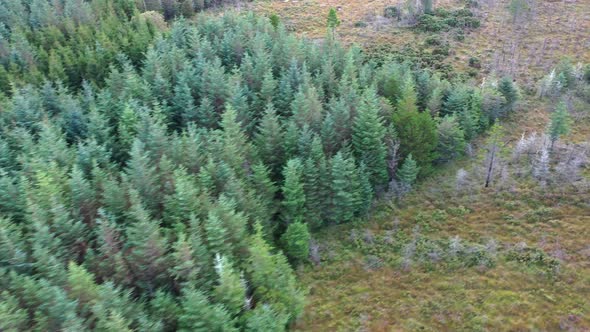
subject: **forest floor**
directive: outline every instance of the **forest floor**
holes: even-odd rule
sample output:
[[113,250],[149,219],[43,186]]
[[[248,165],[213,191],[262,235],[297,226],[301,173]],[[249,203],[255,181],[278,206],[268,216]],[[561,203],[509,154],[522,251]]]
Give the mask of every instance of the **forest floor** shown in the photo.
[[[345,225],[333,225],[313,236],[321,263],[300,267],[298,272],[303,284],[309,288],[307,311],[295,327],[302,331],[558,331],[590,331],[590,194],[587,190],[559,184],[543,187],[525,177],[503,176],[490,188],[483,188],[483,152],[476,144],[474,155],[455,162],[440,169],[400,202],[383,200],[367,220]],[[534,97],[535,82],[550,71],[562,58],[567,57],[574,62],[590,63],[590,0],[537,0],[527,17],[514,22],[507,9],[508,0],[480,0],[480,7],[474,10],[482,23],[481,27],[468,32],[461,43],[443,35],[451,44],[451,54],[444,60],[459,71],[468,71],[468,58],[477,57],[482,63],[480,78],[490,73],[513,76],[523,88],[523,99],[517,112],[504,122],[507,139],[517,140],[522,133],[544,132],[553,103],[540,101]],[[257,1],[246,5],[247,9],[268,15],[276,13],[291,30],[313,39],[324,38],[327,13],[331,7],[337,8],[342,23],[338,29],[339,38],[346,43],[356,43],[366,48],[381,47],[396,50],[423,44],[428,34],[417,32],[383,17],[384,8],[398,4],[401,0],[348,1],[344,0],[302,0],[298,1]],[[584,104],[574,116],[575,122],[570,135],[563,140],[587,148],[590,141],[590,114]],[[457,188],[456,176],[458,169],[465,169],[470,175],[468,190]],[[436,6],[456,8],[463,6],[455,0],[440,0]],[[439,249],[459,247],[456,256],[443,258]]]

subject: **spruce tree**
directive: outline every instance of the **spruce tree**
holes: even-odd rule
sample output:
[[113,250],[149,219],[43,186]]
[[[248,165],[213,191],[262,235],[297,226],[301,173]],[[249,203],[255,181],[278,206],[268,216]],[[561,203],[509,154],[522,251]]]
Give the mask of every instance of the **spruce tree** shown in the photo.
[[431,162],[436,158],[435,150],[437,143],[437,139],[436,124],[429,114],[425,112],[409,111],[398,109],[393,115],[393,122],[400,141],[400,153],[403,158],[411,153],[416,162],[420,166],[421,174],[427,174],[431,169]]
[[338,152],[332,159],[332,170],[331,174],[332,182],[332,211],[331,215],[334,222],[339,223],[343,223],[351,221],[354,216],[356,199],[356,193],[353,192],[353,187],[351,181],[353,175],[349,165],[342,152]]
[[503,77],[500,81],[498,85],[498,90],[503,97],[505,98],[505,102],[503,106],[504,112],[508,112],[512,111],[514,105],[519,97],[518,91],[513,81],[510,77]]
[[413,158],[411,152],[406,158],[398,172],[397,176],[402,185],[404,190],[408,190],[412,187],[415,182],[420,169],[417,165],[416,161]]
[[295,277],[285,257],[279,252],[273,254],[272,249],[264,240],[260,226],[255,226],[255,233],[250,240],[249,251],[250,253],[247,264],[247,270],[251,277],[250,280],[254,290],[254,296],[257,302],[271,304],[279,312],[289,314],[289,322],[295,321],[302,312],[304,301],[304,293],[298,288]]
[[303,222],[305,215],[305,204],[306,200],[303,179],[303,167],[301,161],[298,159],[290,159],[287,163],[283,171],[284,183],[282,187],[283,198],[281,215],[283,220],[288,224],[295,222]]
[[252,332],[284,332],[286,329],[286,325],[288,321],[288,315],[276,311],[270,304],[260,304],[250,314],[246,322],[245,331]]
[[354,151],[358,161],[365,164],[370,177],[371,182],[374,187],[384,185],[387,181],[386,148],[384,142],[385,129],[382,118],[379,114],[380,110],[379,101],[374,88],[369,88],[364,92],[362,101],[357,114],[354,120],[352,140]]
[[182,313],[179,317],[179,331],[186,331],[203,332],[218,331],[229,332],[238,330],[234,327],[234,323],[226,309],[221,304],[212,304],[207,297],[202,291],[189,288],[185,288],[181,302],[182,309]]
[[246,287],[245,282],[239,274],[234,269],[232,265],[225,256],[216,255],[215,262],[215,268],[218,278],[217,284],[214,290],[214,296],[217,301],[225,306],[230,314],[235,317],[242,311],[246,302]]
[[301,222],[294,222],[289,225],[284,233],[281,238],[285,249],[286,255],[290,258],[295,262],[302,262],[306,260],[309,254],[310,234],[307,225]]
[[551,142],[550,150],[552,150],[555,143],[560,137],[569,133],[571,121],[569,113],[566,106],[564,102],[560,102],[551,116],[550,123],[548,127],[547,132],[550,138]]
[[337,9],[331,8],[328,14],[327,23],[327,27],[331,29],[333,29],[339,26],[341,22],[340,21],[338,18],[336,10]]
[[275,181],[279,177],[284,160],[284,130],[273,106],[270,102],[266,107],[265,112],[258,126],[258,129],[254,139],[255,144],[258,149],[259,155],[262,160],[271,170],[272,177]]
[[459,126],[454,116],[446,116],[439,122],[437,130],[438,132],[438,142],[436,150],[438,158],[437,157],[437,162],[447,162],[464,153],[466,145],[464,132]]

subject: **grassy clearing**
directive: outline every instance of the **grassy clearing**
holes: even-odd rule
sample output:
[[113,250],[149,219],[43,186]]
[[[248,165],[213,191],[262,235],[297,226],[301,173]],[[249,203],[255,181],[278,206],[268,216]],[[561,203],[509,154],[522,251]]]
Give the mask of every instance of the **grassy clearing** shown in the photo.
[[[482,23],[481,27],[467,32],[463,41],[456,41],[450,33],[439,33],[441,38],[451,44],[451,54],[444,62],[461,71],[467,71],[469,67],[469,58],[478,58],[482,63],[483,75],[494,72],[501,75],[509,75],[515,77],[525,86],[531,87],[536,80],[544,75],[563,57],[568,57],[575,61],[590,62],[590,1],[580,0],[556,1],[536,0],[533,9],[526,17],[514,22],[507,8],[510,0],[479,0],[480,8],[472,8]],[[347,1],[343,0],[293,0],[289,1],[257,1],[246,4],[244,8],[266,15],[277,13],[286,25],[300,35],[315,39],[324,38],[326,31],[326,16],[331,7],[337,8],[342,23],[338,30],[339,37],[345,43],[356,43],[369,50],[377,48],[396,52],[408,47],[413,48],[423,44],[431,34],[417,32],[383,16],[386,7],[400,5],[403,1],[397,0]],[[464,1],[448,0],[436,1],[436,6],[449,9],[464,7]]]
[[[495,330],[525,331],[536,330],[553,331],[561,328],[579,330],[590,327],[590,304],[587,299],[590,292],[590,247],[588,243],[590,215],[589,194],[564,192],[560,189],[544,190],[526,181],[513,184],[509,190],[483,190],[477,179],[471,184],[477,189],[462,193],[456,192],[452,174],[464,161],[446,169],[424,184],[398,206],[383,204],[369,221],[355,225],[338,225],[316,235],[322,246],[322,266],[305,268],[300,274],[302,280],[310,289],[308,311],[297,327],[303,331],[347,331],[361,329],[376,331],[424,330],[429,331],[462,331]],[[484,246],[494,255],[494,264],[488,267],[482,264],[464,265],[469,256],[444,261],[421,259],[415,255],[407,266],[403,264],[404,251],[396,248],[403,238],[400,234],[412,237],[418,223],[421,238],[433,241],[448,241],[457,237],[464,246]],[[527,254],[534,251],[559,262],[559,272],[550,275],[545,265],[529,262]],[[525,245],[531,250],[515,259],[509,253]],[[491,239],[497,248],[488,249]]]
[[490,1],[479,1],[483,4],[479,11],[480,15],[484,17],[482,27],[467,37],[465,43],[458,45],[456,52],[458,63],[463,64],[472,56],[479,57],[485,65],[487,71],[511,75],[526,83],[530,84],[547,73],[558,62],[564,57],[570,57],[573,61],[590,62],[590,54],[587,50],[590,46],[590,2],[582,0],[559,1],[537,0],[530,14],[514,23],[513,19],[507,9],[508,0],[492,0]]
[[[483,160],[476,156],[457,161],[440,169],[401,202],[383,201],[367,221],[344,225],[335,225],[315,235],[322,259],[320,266],[307,266],[299,271],[300,278],[310,291],[306,313],[295,327],[301,331],[517,331],[583,331],[590,328],[590,242],[590,192],[588,187],[576,187],[563,183],[543,188],[528,176],[517,177],[519,166],[512,165],[511,175],[503,179],[500,173],[493,188],[483,188]],[[505,121],[506,141],[516,141],[522,133],[544,132],[552,103],[527,97],[520,105],[520,111]],[[563,141],[572,146],[588,149],[589,121],[588,111],[581,107],[579,118],[572,131]],[[470,172],[468,184],[458,191],[455,176],[460,167]],[[453,257],[451,246],[458,241],[464,249]],[[416,244],[414,252],[408,260],[407,250],[413,240]]]

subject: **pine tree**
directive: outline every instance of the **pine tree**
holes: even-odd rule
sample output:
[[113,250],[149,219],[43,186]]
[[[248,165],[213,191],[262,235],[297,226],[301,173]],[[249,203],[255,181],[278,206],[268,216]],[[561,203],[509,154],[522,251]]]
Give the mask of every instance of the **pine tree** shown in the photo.
[[429,114],[425,112],[408,111],[398,110],[393,115],[393,121],[400,143],[400,154],[403,158],[412,153],[414,159],[420,167],[421,175],[427,174],[431,169],[431,164],[436,156],[434,152],[437,145],[437,139],[436,124]]
[[356,209],[357,213],[362,216],[366,214],[369,210],[371,206],[373,199],[374,195],[374,191],[370,182],[369,174],[366,167],[362,162],[358,169],[358,179],[359,183],[358,192],[358,203]]
[[283,171],[284,183],[282,187],[283,198],[281,215],[282,213],[282,219],[288,224],[295,222],[303,222],[305,215],[305,204],[306,200],[302,175],[303,169],[300,159],[290,159],[287,163]]
[[189,84],[190,77],[186,77],[190,74],[186,72],[181,72],[178,76],[178,80],[174,88],[173,108],[176,115],[169,118],[169,121],[175,124],[178,129],[180,126],[185,125],[192,121],[195,121],[199,119],[197,109],[195,105],[195,101],[192,90]]
[[[510,77],[505,77],[500,80],[498,86],[498,90],[505,99],[505,104],[504,102],[503,108],[505,112],[509,112],[513,110],[514,105],[519,98],[518,91],[513,81]],[[518,0],[516,1],[522,1]]]
[[264,75],[260,91],[258,95],[259,102],[258,103],[258,108],[261,109],[265,107],[269,104],[273,103],[274,99],[276,95],[278,83],[274,78],[271,70],[268,70]]
[[330,29],[334,29],[339,26],[341,22],[340,21],[338,18],[336,10],[337,9],[331,8],[328,14],[327,23],[327,27]]
[[157,211],[159,207],[160,197],[161,192],[157,182],[156,166],[154,166],[149,154],[145,151],[145,147],[144,143],[135,138],[130,154],[130,158],[125,169],[125,175],[124,179],[136,190],[141,200],[151,212]]
[[344,158],[343,152],[339,152],[332,158],[332,170],[331,174],[332,182],[332,211],[331,215],[334,222],[339,223],[350,222],[354,216],[356,203],[356,194],[358,193],[353,192],[354,187],[352,182],[353,176],[353,170],[349,169],[351,164]]
[[379,101],[375,91],[372,87],[365,91],[359,110],[353,125],[353,143],[354,151],[358,161],[364,163],[370,176],[371,182],[374,187],[384,185],[387,181],[386,150],[384,143],[385,128],[383,122],[383,120],[379,114],[380,110]]
[[[0,295],[0,328],[4,331],[23,331],[27,329],[29,317],[26,309],[20,307],[18,299],[14,296],[4,290]],[[264,324],[275,317],[267,317],[265,312],[252,317],[250,325],[254,327],[261,326],[258,324]]]
[[258,149],[259,155],[262,160],[271,170],[273,179],[278,179],[284,160],[284,131],[280,121],[272,104],[268,104],[264,114],[258,126],[258,130],[254,137],[254,141]]
[[6,266],[17,271],[24,269],[26,267],[27,255],[23,231],[21,226],[13,222],[6,218],[2,217],[0,220],[0,261],[4,267]]
[[279,312],[289,315],[289,321],[291,322],[298,318],[303,309],[304,299],[304,293],[298,288],[295,277],[286,259],[280,252],[273,254],[270,246],[264,241],[260,225],[255,228],[255,234],[251,237],[249,248],[248,266],[247,270],[250,275],[250,281],[254,291],[254,296],[257,302],[271,304]]
[[415,182],[420,169],[417,165],[416,161],[413,158],[411,152],[406,158],[398,172],[397,176],[399,180],[404,188],[405,191],[411,189]]
[[178,238],[172,247],[173,251],[170,255],[170,273],[177,282],[182,283],[186,282],[190,283],[195,281],[198,277],[199,269],[194,256],[193,255],[193,250],[191,241],[187,237],[185,233],[179,233]]
[[249,314],[251,315],[247,318],[245,330],[249,332],[282,332],[286,331],[286,326],[289,318],[286,314],[276,311],[271,305],[263,304],[258,306]]
[[302,262],[308,259],[309,252],[310,238],[310,234],[307,225],[301,222],[295,222],[290,224],[285,232],[282,236],[281,239],[284,245],[285,251],[287,256],[296,262]]
[[250,180],[250,184],[256,197],[257,202],[261,207],[261,212],[256,218],[263,226],[265,233],[269,236],[273,234],[276,230],[276,223],[273,222],[273,217],[277,211],[279,206],[275,198],[275,196],[278,190],[275,183],[271,179],[271,175],[269,169],[261,163],[259,163],[252,166],[252,174]]
[[206,219],[204,227],[206,232],[206,236],[208,249],[211,253],[231,256],[231,246],[228,242],[228,237],[227,230],[223,224],[219,216],[215,212],[210,212],[208,218]]
[[86,317],[90,315],[91,307],[100,302],[99,286],[95,283],[93,275],[87,271],[84,267],[80,266],[73,262],[69,262],[68,267],[68,275],[69,297],[70,298],[77,301],[79,307],[78,311],[82,317]]
[[152,317],[157,317],[163,326],[168,329],[172,330],[176,330],[178,327],[178,318],[181,314],[182,310],[180,306],[177,302],[174,295],[170,293],[163,290],[158,290],[153,298],[149,301],[149,305],[150,313]]
[[[196,121],[199,126],[204,128],[213,129],[217,127],[218,116],[215,110],[214,106],[211,101],[208,97],[201,98],[201,102],[195,113],[195,115],[190,117],[185,117],[186,121]],[[188,107],[187,110],[191,110]],[[190,113],[184,113],[187,115]]]
[[252,148],[248,140],[246,135],[242,129],[240,124],[237,119],[237,112],[228,104],[225,111],[222,116],[221,123],[222,132],[220,142],[221,159],[232,168],[234,172],[239,175],[244,175],[244,165],[251,160],[251,153]]
[[464,132],[459,126],[454,116],[446,116],[438,123],[438,144],[436,150],[438,156],[437,161],[440,162],[447,162],[464,153],[466,145]]
[[140,201],[139,196],[133,189],[130,194],[132,204],[129,213],[131,223],[127,228],[127,245],[130,251],[129,258],[134,275],[138,278],[137,284],[149,293],[155,292],[157,286],[163,283],[167,276],[166,273],[168,263],[166,259],[166,253],[168,249],[168,244],[166,239],[162,234],[161,230],[157,221],[151,219],[148,213],[143,207]]
[[408,71],[405,76],[404,80],[403,85],[400,92],[400,97],[396,105],[398,110],[402,112],[414,112],[418,111],[417,104],[417,95],[415,91],[415,85],[413,77],[410,71]]
[[215,262],[215,269],[217,273],[218,279],[217,285],[215,286],[214,293],[215,298],[218,302],[223,304],[231,315],[235,317],[241,312],[245,305],[246,291],[246,287],[245,282],[241,276],[235,271],[232,265],[225,256],[216,255]]
[[219,304],[213,304],[207,299],[206,295],[199,290],[189,288],[185,288],[181,303],[183,312],[179,317],[179,331],[189,331],[200,332],[221,331],[226,332],[237,331],[229,314],[223,306]]
[[560,102],[557,107],[555,111],[552,113],[550,123],[547,130],[549,136],[551,140],[550,150],[552,150],[555,143],[560,137],[569,133],[571,120],[567,107],[564,102]]

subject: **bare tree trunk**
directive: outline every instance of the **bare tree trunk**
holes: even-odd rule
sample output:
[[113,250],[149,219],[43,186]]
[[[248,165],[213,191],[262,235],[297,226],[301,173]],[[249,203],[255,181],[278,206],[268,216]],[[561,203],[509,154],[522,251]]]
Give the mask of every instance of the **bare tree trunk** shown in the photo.
[[490,161],[488,167],[485,184],[484,188],[488,188],[491,182],[492,178],[494,164],[495,160],[496,146],[493,146],[491,152]]

